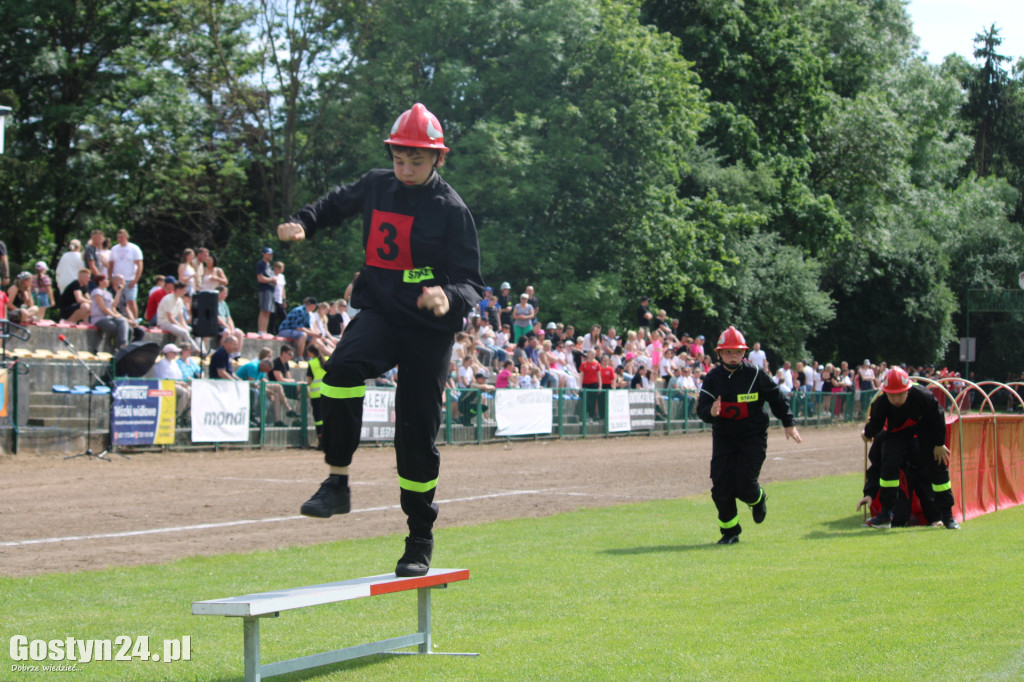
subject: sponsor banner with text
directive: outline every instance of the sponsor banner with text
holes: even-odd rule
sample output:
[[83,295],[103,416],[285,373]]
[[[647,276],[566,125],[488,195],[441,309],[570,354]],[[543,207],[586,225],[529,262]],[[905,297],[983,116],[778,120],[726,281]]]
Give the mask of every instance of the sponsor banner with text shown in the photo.
[[630,390],[629,395],[630,429],[634,431],[643,430],[653,430],[655,426],[655,408],[657,396],[656,391],[646,390]]
[[115,381],[111,411],[111,438],[113,446],[173,444],[175,435],[176,398],[174,382],[169,380],[126,379]]
[[249,382],[243,381],[215,380],[193,380],[191,410],[193,442],[247,442],[249,437],[250,402],[249,397]]
[[553,391],[549,389],[517,389],[513,390],[497,390],[495,397],[495,417],[497,424],[496,435],[500,437],[521,435],[550,434],[553,430]]
[[630,410],[630,391],[626,389],[608,390],[608,432],[627,432],[631,429]]
[[367,388],[363,402],[363,414],[360,441],[393,441],[395,430],[395,389],[377,389]]

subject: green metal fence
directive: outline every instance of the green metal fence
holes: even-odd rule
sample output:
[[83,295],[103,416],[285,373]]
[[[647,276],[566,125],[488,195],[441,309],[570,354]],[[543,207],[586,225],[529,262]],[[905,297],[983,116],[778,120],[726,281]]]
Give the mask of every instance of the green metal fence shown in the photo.
[[[551,433],[532,436],[514,436],[511,440],[571,439],[698,433],[710,428],[696,416],[696,396],[667,389],[656,389],[654,422],[623,432],[611,432],[607,418],[607,390],[553,389]],[[258,382],[251,385],[250,400],[251,421],[248,441],[232,443],[192,443],[189,419],[180,420],[176,427],[175,442],[169,445],[120,447],[118,451],[193,450],[252,448],[315,448],[316,440],[308,397],[308,385],[301,383]],[[447,389],[445,395],[444,412],[438,442],[450,445],[475,443],[502,442],[511,438],[497,436],[493,393],[474,389]],[[790,397],[791,408],[800,425],[815,426],[862,420],[873,394],[798,392]],[[274,419],[269,392],[274,385],[282,386],[296,414],[283,420],[283,426]],[[19,403],[17,390],[12,390],[11,415],[0,426],[11,430],[7,442],[17,448],[18,437],[27,429],[11,417],[29,408]],[[110,444],[108,424],[93,423],[94,447],[100,441]],[[70,437],[84,437],[85,429],[67,429]],[[385,444],[388,440],[364,441],[364,445]]]
[[[657,389],[654,427],[630,430],[626,432],[609,432],[603,391],[594,389],[554,389],[552,430],[550,434],[511,437],[515,440],[610,437],[663,434],[681,434],[704,431],[710,427],[698,418],[696,412],[696,396],[668,389]],[[446,444],[501,442],[508,438],[496,436],[497,426],[494,416],[494,394],[477,389],[446,389],[444,418],[438,440]],[[790,396],[790,405],[799,425],[819,426],[863,419],[874,392],[851,393],[798,392]],[[773,425],[777,422],[772,415]]]

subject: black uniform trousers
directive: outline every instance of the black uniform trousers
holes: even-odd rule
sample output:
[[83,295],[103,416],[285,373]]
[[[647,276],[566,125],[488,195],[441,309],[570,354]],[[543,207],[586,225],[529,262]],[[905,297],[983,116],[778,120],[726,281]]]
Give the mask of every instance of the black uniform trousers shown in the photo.
[[930,484],[935,506],[944,519],[950,514],[954,503],[954,499],[947,465],[943,462],[937,462],[933,455],[935,445],[926,439],[917,428],[911,427],[903,430],[883,433],[881,448],[881,469],[879,479],[879,500],[884,512],[893,512],[897,501],[901,467],[916,469],[919,479]]
[[360,441],[365,381],[379,376],[397,364],[399,371],[396,393],[396,417],[395,446],[402,508],[407,516],[410,534],[420,537],[429,537],[439,509],[433,502],[440,466],[440,455],[435,444],[442,417],[442,393],[448,374],[453,338],[451,333],[394,326],[379,311],[364,308],[348,325],[336,349],[326,364],[321,395],[323,417],[322,440],[326,464],[333,466],[349,466]]
[[717,509],[720,529],[723,536],[739,535],[742,530],[738,522],[737,499],[750,506],[760,501],[761,491],[758,478],[766,457],[767,443],[767,433],[742,437],[728,436],[716,433],[713,437],[711,465],[712,497]]
[[[916,494],[923,515],[928,524],[941,520],[941,514],[935,504],[936,495],[932,488],[926,462],[918,458],[903,462],[902,472],[906,480],[907,494],[903,494],[900,487],[896,488],[892,522],[892,526],[905,526],[911,521],[912,511],[912,498]],[[887,434],[884,430],[872,441],[869,452],[870,467],[867,475],[870,479],[873,472],[880,477],[883,445]],[[865,490],[865,495],[874,496],[873,491],[878,492],[880,505],[882,488],[875,483],[871,486],[872,490]]]

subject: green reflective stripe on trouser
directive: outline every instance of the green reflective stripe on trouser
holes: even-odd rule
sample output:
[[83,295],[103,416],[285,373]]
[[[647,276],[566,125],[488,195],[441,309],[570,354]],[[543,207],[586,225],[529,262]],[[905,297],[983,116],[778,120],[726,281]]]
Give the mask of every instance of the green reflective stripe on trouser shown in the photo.
[[940,492],[948,490],[951,490],[952,486],[951,481],[946,482],[941,484],[932,484],[932,488],[934,492]]
[[880,487],[885,488],[894,488],[899,487],[900,483],[899,479],[895,480],[880,479],[879,483]]
[[738,515],[729,521],[722,522],[724,521],[719,520],[719,524],[722,529],[726,529],[734,527],[738,525],[739,521],[739,517]]
[[322,420],[317,420],[313,422],[315,426],[322,426],[323,422]]
[[352,387],[337,387],[324,383],[321,388],[321,396],[336,399],[364,398],[366,390],[366,385],[362,384]]
[[399,477],[399,481],[400,489],[412,492],[426,492],[437,487],[438,478],[428,482],[418,482]]

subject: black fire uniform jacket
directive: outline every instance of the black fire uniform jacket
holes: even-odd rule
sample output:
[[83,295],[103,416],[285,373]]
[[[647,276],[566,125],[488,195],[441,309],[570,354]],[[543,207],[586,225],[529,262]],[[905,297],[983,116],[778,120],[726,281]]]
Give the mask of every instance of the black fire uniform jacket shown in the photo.
[[[787,428],[795,425],[795,420],[789,408],[789,404],[769,375],[762,369],[756,368],[745,359],[735,372],[730,372],[720,365],[713,367],[705,377],[699,396],[697,408],[698,415],[703,421],[712,424],[713,432],[716,436],[748,437],[767,433],[769,419],[765,406],[769,406],[772,412]],[[719,417],[711,417],[712,405],[718,396],[722,399]]]
[[893,406],[885,396],[879,396],[871,405],[869,419],[864,429],[864,435],[871,440],[884,430],[889,434],[899,434],[916,435],[922,440],[922,447],[928,448],[927,456],[931,457],[931,449],[937,446],[945,445],[946,429],[944,413],[935,396],[927,389],[918,385],[911,385],[906,402],[900,407]]
[[[462,319],[483,296],[478,239],[472,216],[457,192],[435,172],[425,185],[410,187],[398,180],[391,169],[376,169],[368,172],[355,182],[335,189],[316,202],[299,210],[288,220],[302,225],[308,238],[318,229],[338,225],[345,219],[358,214],[362,215],[365,264],[354,285],[351,304],[354,308],[379,310],[392,323],[401,327],[426,328],[433,331],[454,333],[462,328]],[[424,286],[441,286],[448,298],[451,310],[442,317],[436,317],[431,310],[417,308],[417,300]]]

